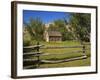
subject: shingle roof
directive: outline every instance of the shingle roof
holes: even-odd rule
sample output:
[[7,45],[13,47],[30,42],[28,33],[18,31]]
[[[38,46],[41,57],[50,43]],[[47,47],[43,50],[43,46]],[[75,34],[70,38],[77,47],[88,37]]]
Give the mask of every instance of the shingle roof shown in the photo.
[[58,31],[48,31],[48,35],[51,36],[60,36],[61,37],[62,36],[60,32]]

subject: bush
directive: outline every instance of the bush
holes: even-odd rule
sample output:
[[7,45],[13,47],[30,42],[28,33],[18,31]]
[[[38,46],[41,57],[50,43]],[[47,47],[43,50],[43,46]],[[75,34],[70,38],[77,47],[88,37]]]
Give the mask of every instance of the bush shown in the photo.
[[29,46],[31,41],[29,40],[24,40],[23,42],[23,46]]
[[23,35],[23,46],[30,46],[31,44],[31,36],[27,33]]

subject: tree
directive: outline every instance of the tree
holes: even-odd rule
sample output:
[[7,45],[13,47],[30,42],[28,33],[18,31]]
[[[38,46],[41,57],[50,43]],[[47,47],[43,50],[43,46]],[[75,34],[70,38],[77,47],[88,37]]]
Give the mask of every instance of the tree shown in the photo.
[[45,28],[43,23],[40,18],[36,18],[36,19],[31,18],[29,22],[29,23],[24,24],[28,27],[26,27],[28,31],[31,36],[31,39],[35,40],[39,40],[37,41],[42,40],[43,40],[43,38],[44,28]]
[[54,22],[54,23],[57,27],[58,25],[58,30],[60,31],[62,35],[62,39],[63,41],[75,39],[73,37],[73,33],[70,31],[68,31],[69,27],[68,29],[68,23],[67,19],[61,19],[63,20],[60,19],[55,21]]
[[71,25],[74,29],[74,33],[75,33],[77,38],[81,41],[90,41],[90,36],[91,26],[90,28],[91,24],[91,15],[87,13],[72,13],[71,16],[70,23]]
[[56,24],[49,24],[48,31],[58,31],[58,27],[56,26],[54,25]]

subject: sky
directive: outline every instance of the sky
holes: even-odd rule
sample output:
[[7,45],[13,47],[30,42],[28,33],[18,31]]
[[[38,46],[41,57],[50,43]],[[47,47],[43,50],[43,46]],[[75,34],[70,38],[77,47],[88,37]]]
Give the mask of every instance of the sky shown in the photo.
[[60,12],[46,11],[41,11],[27,10],[23,10],[23,21],[26,23],[28,23],[30,19],[30,18],[34,18],[33,19],[38,17],[39,18],[43,21],[44,24],[52,23],[54,20],[63,19],[66,17],[66,18],[68,21],[70,17],[70,13],[64,12]]

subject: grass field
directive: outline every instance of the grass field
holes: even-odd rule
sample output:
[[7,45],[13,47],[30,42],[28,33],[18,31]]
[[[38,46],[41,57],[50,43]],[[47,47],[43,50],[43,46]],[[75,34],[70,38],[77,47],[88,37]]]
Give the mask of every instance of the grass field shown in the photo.
[[[59,48],[55,49],[47,49],[43,48],[45,49],[40,49],[40,51],[45,52],[42,54],[47,54],[48,53],[51,55],[42,55],[40,56],[40,60],[52,60],[50,61],[55,60],[67,59],[81,56],[83,55],[82,52],[75,53],[71,53],[69,52],[78,51],[82,51],[82,48],[80,47],[78,48],[65,48],[57,49]],[[85,59],[78,60],[66,62],[60,63],[51,64],[45,63],[40,63],[38,68],[47,68],[62,67],[70,67],[85,66],[90,66],[91,65],[90,58],[90,49],[88,50],[86,50],[86,55],[89,56]],[[59,46],[77,46],[82,45],[77,41],[65,41],[61,42],[40,42],[40,44],[46,45],[43,47],[54,46],[52,47]],[[31,56],[30,58],[34,59],[38,57]],[[86,45],[86,48],[90,48],[90,45]]]

